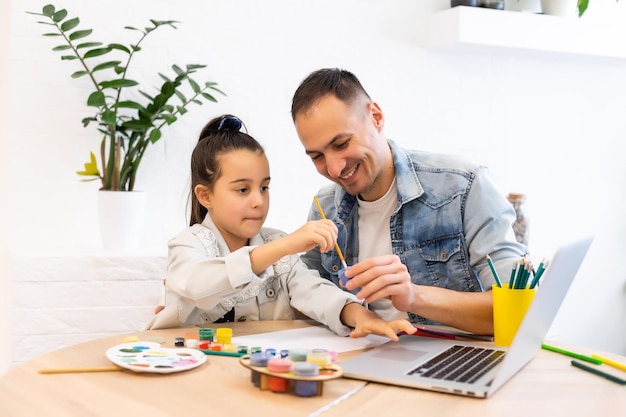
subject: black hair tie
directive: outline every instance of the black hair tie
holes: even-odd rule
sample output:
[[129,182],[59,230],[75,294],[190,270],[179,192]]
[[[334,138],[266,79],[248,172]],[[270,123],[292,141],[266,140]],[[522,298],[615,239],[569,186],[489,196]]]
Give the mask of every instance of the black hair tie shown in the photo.
[[243,124],[240,119],[234,116],[230,115],[226,115],[221,118],[214,123],[215,126],[211,126],[218,132],[225,131],[239,131]]

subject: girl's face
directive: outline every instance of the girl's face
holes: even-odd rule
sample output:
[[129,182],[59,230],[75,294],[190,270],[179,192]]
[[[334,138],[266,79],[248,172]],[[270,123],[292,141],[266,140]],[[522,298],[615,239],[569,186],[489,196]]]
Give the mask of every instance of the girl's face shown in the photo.
[[198,196],[199,201],[206,207],[214,223],[221,233],[232,252],[247,245],[249,239],[258,233],[265,221],[269,208],[269,190],[270,176],[268,160],[264,154],[247,150],[236,150],[225,153],[219,157],[221,175],[215,183],[212,190],[205,189],[203,197]]

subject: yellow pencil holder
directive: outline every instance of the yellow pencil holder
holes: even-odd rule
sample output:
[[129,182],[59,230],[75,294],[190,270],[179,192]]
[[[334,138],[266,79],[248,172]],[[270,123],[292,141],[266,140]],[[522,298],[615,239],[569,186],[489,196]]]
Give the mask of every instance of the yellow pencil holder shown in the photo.
[[527,311],[534,298],[535,293],[535,289],[509,289],[507,284],[499,288],[495,283],[492,287],[493,305],[494,335],[494,344],[500,346],[510,346]]

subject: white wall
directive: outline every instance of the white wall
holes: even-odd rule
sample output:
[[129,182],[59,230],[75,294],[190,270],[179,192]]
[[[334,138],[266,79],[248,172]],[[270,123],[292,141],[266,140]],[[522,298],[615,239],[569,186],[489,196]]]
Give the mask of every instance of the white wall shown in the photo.
[[[11,361],[11,345],[5,342],[11,333],[11,281],[9,273],[6,232],[6,215],[7,199],[3,196],[0,205],[0,342],[0,375],[8,368]],[[7,161],[4,145],[6,141],[5,127],[7,122],[7,96],[6,92],[7,86],[7,65],[0,65],[0,190],[5,190],[5,184]],[[9,3],[0,1],[0,62],[7,62],[8,53],[7,49],[9,36]]]
[[[623,122],[626,61],[597,57],[487,50],[471,53],[426,50],[418,45],[417,37],[427,13],[450,6],[448,0],[360,0],[301,2],[291,1],[159,0],[87,2],[68,0],[59,4],[81,18],[83,28],[94,28],[93,40],[128,41],[123,25],[144,25],[148,18],[183,21],[178,30],[163,29],[151,36],[135,63],[135,70],[157,82],[156,71],[167,72],[170,64],[207,63],[206,79],[216,81],[228,95],[217,104],[195,108],[164,134],[164,139],[149,150],[139,173],[138,188],[147,192],[145,246],[164,253],[167,239],[186,226],[188,159],[202,125],[213,116],[227,112],[241,116],[251,133],[264,144],[272,166],[272,208],[266,224],[292,231],[305,220],[313,193],[326,181],[318,176],[299,144],[289,114],[291,94],[309,71],[331,65],[353,70],[387,115],[387,136],[409,147],[466,154],[490,167],[503,192],[526,192],[531,213],[531,250],[535,259],[550,255],[558,244],[593,231],[597,238],[552,329],[550,337],[626,354],[626,267],[619,261],[626,248],[625,193],[626,169],[621,157],[626,128]],[[11,0],[10,18],[6,131],[2,144],[7,153],[2,201],[9,201],[7,233],[11,251],[22,255],[31,250],[98,250],[99,244],[95,204],[97,183],[82,183],[75,174],[100,141],[93,129],[84,129],[79,121],[90,113],[83,103],[89,90],[86,81],[69,79],[76,67],[49,50],[56,42],[40,36],[44,29],[26,10],[40,10],[46,1]],[[624,17],[626,4],[595,1],[585,17],[591,19]]]

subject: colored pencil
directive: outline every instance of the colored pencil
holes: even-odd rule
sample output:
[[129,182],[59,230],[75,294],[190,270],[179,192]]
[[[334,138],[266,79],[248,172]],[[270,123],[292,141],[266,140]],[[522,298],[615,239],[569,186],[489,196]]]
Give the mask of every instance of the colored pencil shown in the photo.
[[99,367],[86,367],[64,368],[52,368],[42,369],[38,370],[38,373],[45,374],[74,373],[81,373],[100,372],[121,371],[123,368],[116,366],[103,366]]
[[[347,265],[340,248],[337,242],[335,242],[335,248],[342,264],[343,268],[347,268]],[[317,200],[317,196],[314,196],[314,200],[317,206],[317,207],[322,219],[326,219],[325,215],[320,204],[318,198]]]
[[576,358],[581,360],[600,365],[603,362],[599,359],[584,355],[576,353],[559,348],[544,344],[540,345],[544,349],[559,353],[565,355]]
[[531,280],[530,289],[531,289],[535,288],[544,271],[547,264],[547,263],[546,259],[543,259],[540,264],[536,272],[532,281]]
[[589,372],[607,379],[611,381],[615,382],[621,385],[626,385],[626,380],[602,371],[591,366],[586,365],[582,363],[572,360],[571,363],[574,366],[578,368]]
[[596,354],[594,354],[590,355],[594,358],[601,360],[604,364],[614,367],[623,371],[626,371],[626,364],[624,364],[617,362],[613,360]]
[[525,266],[522,283],[521,281],[520,285],[520,289],[526,289],[528,281],[532,268],[532,262],[529,260],[527,260]]
[[522,275],[524,275],[524,267],[526,264],[526,259],[522,258],[521,260],[520,258],[519,264],[517,268],[517,274],[515,278],[515,283],[513,283],[513,288],[515,289],[519,289],[519,285],[522,280]]
[[497,285],[501,288],[502,286],[502,284],[500,280],[496,270],[492,261],[489,255],[486,255],[487,262],[492,272],[492,273]]
[[513,287],[514,282],[517,268],[518,264],[517,261],[514,261],[512,268],[512,269],[509,282],[509,289],[512,289]]

